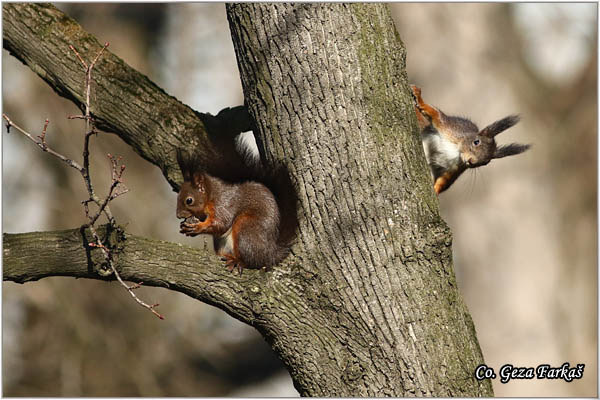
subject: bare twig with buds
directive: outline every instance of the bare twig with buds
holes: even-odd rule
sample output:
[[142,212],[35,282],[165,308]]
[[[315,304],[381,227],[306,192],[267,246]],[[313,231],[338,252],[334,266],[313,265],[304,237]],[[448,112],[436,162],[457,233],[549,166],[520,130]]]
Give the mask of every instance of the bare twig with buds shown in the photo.
[[[90,110],[90,99],[92,76],[92,70],[109,43],[106,43],[90,64],[86,63],[81,56],[73,46],[69,46],[84,67],[86,73],[85,84],[85,109],[83,115],[69,116],[68,119],[85,119],[85,130],[83,154],[83,166],[50,148],[46,142],[46,133],[50,121],[46,118],[41,134],[36,138],[13,122],[6,114],[1,115],[6,122],[7,132],[13,127],[34,142],[44,151],[58,158],[71,167],[79,171],[82,176],[89,196],[87,200],[82,201],[87,221],[82,227],[90,229],[94,241],[87,245],[101,250],[108,268],[97,272],[104,276],[114,274],[119,283],[124,287],[137,303],[149,310],[160,319],[165,318],[154,309],[160,304],[150,305],[141,300],[133,291],[141,286],[142,282],[131,285],[125,284],[115,267],[111,250],[103,243],[95,228],[95,223],[103,213],[112,227],[116,226],[116,222],[110,211],[108,204],[119,196],[129,191],[122,181],[122,176],[126,165],[119,165],[122,157],[114,157],[111,153],[107,155],[111,168],[111,183],[107,195],[101,200],[96,194],[90,177],[89,162],[89,145],[91,136],[97,134]],[[93,203],[99,208],[91,215],[89,208],[89,203]]]

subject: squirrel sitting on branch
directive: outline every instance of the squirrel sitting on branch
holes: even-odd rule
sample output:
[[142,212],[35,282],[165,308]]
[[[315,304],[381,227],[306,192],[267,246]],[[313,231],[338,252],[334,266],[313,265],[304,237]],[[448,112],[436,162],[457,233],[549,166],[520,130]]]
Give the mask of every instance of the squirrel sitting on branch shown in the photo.
[[297,214],[297,192],[286,167],[282,165],[264,165],[258,157],[254,155],[250,149],[236,147],[233,138],[228,144],[215,147],[215,151],[203,151],[191,155],[178,152],[177,159],[184,178],[177,197],[176,217],[183,220],[180,225],[180,232],[188,236],[195,236],[199,234],[212,234],[215,253],[222,257],[231,272],[236,268],[241,275],[243,268],[268,268],[279,263],[288,255],[298,227]]

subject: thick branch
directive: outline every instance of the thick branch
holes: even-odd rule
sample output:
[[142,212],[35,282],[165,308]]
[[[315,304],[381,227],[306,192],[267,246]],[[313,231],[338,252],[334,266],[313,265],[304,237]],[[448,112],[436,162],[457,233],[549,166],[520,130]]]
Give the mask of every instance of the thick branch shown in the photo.
[[[217,306],[238,318],[252,324],[255,315],[250,297],[256,297],[256,293],[249,288],[264,287],[268,275],[261,271],[245,271],[241,277],[228,272],[213,252],[173,243],[139,237],[124,233],[120,228],[107,234],[107,227],[98,228],[98,233],[113,251],[116,267],[123,279],[132,282],[142,282],[146,286],[156,286],[178,291],[204,302]],[[3,235],[3,280],[21,283],[38,280],[50,276],[62,276],[106,280],[115,280],[114,276],[103,277],[96,272],[105,261],[100,249],[87,246],[92,239],[89,229],[85,231],[85,239],[80,229],[71,230]]]
[[[236,134],[251,129],[250,119],[244,106],[224,110],[216,116],[198,113],[165,92],[146,77],[129,66],[121,59],[107,50],[95,68],[94,77],[95,96],[91,111],[100,129],[115,133],[132,146],[137,153],[160,168],[170,184],[176,189],[180,176],[175,159],[175,149],[192,146],[196,149],[209,149],[208,135]],[[20,3],[3,3],[3,47],[33,70],[61,96],[73,101],[83,111],[85,99],[82,84],[85,74],[78,59],[68,47],[72,44],[84,59],[92,59],[102,47],[96,38],[82,29],[80,25],[50,4]]]

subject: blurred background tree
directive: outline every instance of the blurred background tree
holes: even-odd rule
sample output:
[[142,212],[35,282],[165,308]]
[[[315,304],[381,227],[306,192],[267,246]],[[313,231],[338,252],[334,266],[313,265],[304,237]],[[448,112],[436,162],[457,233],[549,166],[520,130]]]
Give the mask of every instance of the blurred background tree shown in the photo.
[[[454,264],[459,285],[472,314],[486,363],[497,370],[504,364],[527,366],[586,363],[584,378],[575,382],[527,380],[493,384],[496,396],[597,396],[597,133],[597,4],[436,4],[390,4],[398,31],[408,50],[408,77],[422,88],[426,100],[449,113],[468,116],[481,125],[516,111],[524,117],[521,123],[499,137],[501,143],[513,140],[534,143],[534,148],[523,156],[497,161],[462,178],[440,197],[442,213],[454,233]],[[284,367],[257,332],[216,309],[174,292],[155,288],[141,288],[143,298],[161,303],[161,313],[168,315],[166,324],[136,307],[117,285],[96,281],[50,278],[24,286],[3,282],[3,394],[11,396],[297,396]],[[214,114],[225,107],[244,103],[224,4],[56,4],[102,42],[111,42],[111,51],[192,108]],[[79,176],[51,157],[44,156],[20,136],[3,134],[3,232],[16,232],[70,228],[82,223],[84,216],[77,212],[85,195]],[[114,135],[101,135],[93,147],[97,185],[107,186],[105,153],[122,154],[127,167],[125,178],[131,192],[112,203],[112,211],[132,234],[199,245],[179,234],[174,212],[175,196],[158,169],[141,159]],[[79,154],[81,147],[74,123],[62,117],[78,113],[74,105],[58,97],[34,73],[3,51],[3,111],[35,132],[50,117],[54,135],[48,135],[50,144],[64,154]]]

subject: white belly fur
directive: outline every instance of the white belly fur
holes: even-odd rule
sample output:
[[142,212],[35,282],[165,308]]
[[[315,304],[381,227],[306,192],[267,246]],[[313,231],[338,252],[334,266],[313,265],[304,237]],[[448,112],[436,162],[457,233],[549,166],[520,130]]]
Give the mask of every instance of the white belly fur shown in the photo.
[[213,240],[214,250],[217,255],[233,254],[232,228],[230,228],[226,233],[219,237],[213,236]]
[[422,135],[422,142],[425,154],[429,165],[434,166],[446,167],[460,163],[460,153],[457,145],[453,143],[441,135],[436,133],[427,133]]

